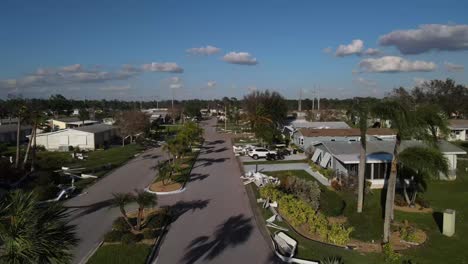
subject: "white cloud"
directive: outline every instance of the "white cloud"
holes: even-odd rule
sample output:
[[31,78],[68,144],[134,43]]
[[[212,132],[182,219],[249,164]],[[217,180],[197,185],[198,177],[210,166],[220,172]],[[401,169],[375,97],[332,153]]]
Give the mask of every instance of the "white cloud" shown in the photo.
[[359,64],[360,70],[367,72],[426,72],[435,70],[437,68],[436,64],[432,62],[420,61],[411,61],[395,56],[386,56],[379,58],[370,58],[362,60]]
[[212,55],[220,52],[221,50],[222,49],[209,45],[208,45],[205,47],[191,48],[186,50],[186,52],[191,54],[194,55]]
[[464,50],[468,49],[468,25],[454,25],[432,24],[425,25],[421,25],[418,29],[404,30],[400,30],[394,31],[380,37],[379,43],[384,46],[395,46],[403,54],[418,54],[433,50],[442,50],[447,51]]
[[362,52],[363,55],[372,56],[376,56],[381,54],[381,51],[377,49],[371,48],[366,49],[364,52]]
[[80,64],[72,64],[74,65],[65,66],[61,68],[62,71],[67,72],[77,72],[81,70],[82,70],[82,65]]
[[363,41],[359,39],[354,39],[350,44],[346,45],[340,45],[337,49],[335,53],[335,56],[341,57],[356,54],[360,54],[364,47],[364,43]]
[[444,65],[447,71],[453,72],[457,72],[464,71],[464,65],[456,64],[448,62],[445,62]]
[[142,68],[144,71],[157,72],[164,72],[177,73],[181,73],[184,71],[181,67],[176,64],[178,63],[170,62],[165,62],[161,63],[157,62],[153,62],[149,64],[144,64],[143,63]]
[[258,64],[258,62],[256,58],[252,57],[252,55],[247,52],[228,52],[223,58],[224,61],[232,64],[249,65],[254,65]]
[[131,89],[131,86],[127,84],[128,85],[116,86],[108,86],[100,87],[99,89],[100,91],[115,92],[119,92],[126,91]]
[[357,78],[353,81],[359,85],[361,85],[369,87],[375,87],[377,86],[377,82],[372,80],[370,80],[360,77]]
[[217,83],[216,81],[212,80],[211,80],[207,82],[207,86],[208,88],[212,88],[216,87]]

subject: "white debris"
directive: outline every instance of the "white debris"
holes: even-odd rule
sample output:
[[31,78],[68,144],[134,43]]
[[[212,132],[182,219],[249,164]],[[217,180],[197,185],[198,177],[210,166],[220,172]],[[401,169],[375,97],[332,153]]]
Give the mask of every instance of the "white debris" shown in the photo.
[[253,182],[259,187],[263,187],[268,184],[270,184],[279,185],[280,181],[279,179],[271,176],[268,176],[259,172],[249,171],[243,176],[241,176],[241,179],[245,179],[244,180]]

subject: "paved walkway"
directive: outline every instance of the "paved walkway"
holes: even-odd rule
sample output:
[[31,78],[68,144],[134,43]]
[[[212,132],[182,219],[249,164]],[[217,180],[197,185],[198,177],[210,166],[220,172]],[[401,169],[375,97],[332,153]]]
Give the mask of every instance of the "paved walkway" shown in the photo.
[[74,248],[73,252],[74,256],[73,263],[80,263],[96,246],[102,239],[105,233],[111,229],[112,223],[120,214],[119,209],[110,207],[110,202],[112,198],[112,193],[116,192],[131,192],[137,189],[142,189],[151,183],[155,176],[154,166],[157,164],[157,161],[163,159],[161,150],[160,148],[147,151],[114,171],[93,185],[86,189],[84,193],[65,202],[65,206],[70,208],[72,213],[71,218],[71,223],[77,226],[77,235],[80,240],[78,246]]
[[159,201],[163,204],[173,203],[175,198],[179,200],[175,205],[179,212],[177,220],[172,223],[159,251],[159,256],[156,262],[161,264],[174,263],[221,263],[225,264],[234,263],[274,263],[276,259],[257,227],[251,210],[245,189],[239,177],[241,173],[236,161],[228,138],[215,132],[215,119],[204,123],[205,133],[205,144],[192,172],[192,176],[185,192],[171,197],[167,196],[161,196]]
[[[308,173],[323,185],[327,186],[331,186],[327,178],[320,174],[315,171],[311,170],[310,166],[306,163],[288,163],[286,164],[259,164],[258,167],[258,171],[272,171],[295,170],[304,170]],[[249,164],[250,165],[244,165],[244,169],[246,172],[250,171],[255,170],[256,166],[257,165],[253,165]]]

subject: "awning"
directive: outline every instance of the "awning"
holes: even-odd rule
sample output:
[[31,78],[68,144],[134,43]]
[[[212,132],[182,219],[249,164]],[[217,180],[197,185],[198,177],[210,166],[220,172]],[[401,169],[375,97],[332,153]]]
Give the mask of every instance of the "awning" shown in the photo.
[[331,157],[330,153],[326,152],[324,156],[320,163],[320,166],[324,167],[325,168],[326,168],[328,164],[331,159]]
[[323,152],[322,150],[317,148],[314,153],[311,159],[314,162],[318,162],[319,156],[320,158]]

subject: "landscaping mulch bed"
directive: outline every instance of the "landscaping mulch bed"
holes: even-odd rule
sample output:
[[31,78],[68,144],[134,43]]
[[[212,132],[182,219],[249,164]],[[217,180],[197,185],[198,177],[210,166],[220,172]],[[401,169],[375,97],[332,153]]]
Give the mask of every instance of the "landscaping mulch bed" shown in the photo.
[[167,183],[169,184],[164,185],[161,180],[156,182],[150,185],[149,190],[155,192],[169,192],[178,190],[182,188],[182,184],[177,182]]
[[413,213],[432,213],[433,211],[433,209],[431,208],[425,208],[420,206],[417,203],[415,207],[399,206],[395,205],[394,208],[396,210],[404,212]]

